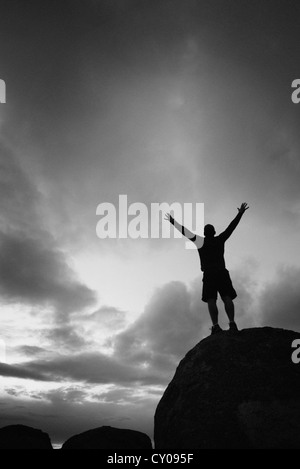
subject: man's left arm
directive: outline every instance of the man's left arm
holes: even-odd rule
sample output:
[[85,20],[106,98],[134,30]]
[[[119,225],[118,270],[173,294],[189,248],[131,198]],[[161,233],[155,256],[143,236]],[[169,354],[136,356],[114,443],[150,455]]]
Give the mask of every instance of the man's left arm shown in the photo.
[[242,203],[240,207],[239,209],[238,207],[238,213],[237,215],[232,221],[226,229],[226,230],[219,235],[221,237],[226,241],[231,235],[237,226],[240,221],[242,217],[245,212],[249,207],[247,204],[248,203]]

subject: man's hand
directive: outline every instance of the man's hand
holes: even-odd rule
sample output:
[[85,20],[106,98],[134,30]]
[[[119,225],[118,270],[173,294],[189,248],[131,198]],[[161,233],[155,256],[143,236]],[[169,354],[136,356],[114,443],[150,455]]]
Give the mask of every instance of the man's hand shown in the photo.
[[174,219],[169,213],[165,215],[165,220],[169,221],[171,224],[174,224]]
[[238,211],[241,215],[242,214],[250,207],[246,204],[248,203],[242,203],[240,207],[239,209],[238,207]]

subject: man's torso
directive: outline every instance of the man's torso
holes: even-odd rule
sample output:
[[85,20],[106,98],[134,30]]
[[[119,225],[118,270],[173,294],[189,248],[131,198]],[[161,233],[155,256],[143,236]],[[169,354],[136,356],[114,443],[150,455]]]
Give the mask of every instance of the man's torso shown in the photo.
[[224,249],[225,241],[219,236],[211,238],[206,238],[202,247],[198,251],[200,259],[201,266],[201,270],[206,273],[211,272],[215,272],[226,269],[225,261],[224,256]]

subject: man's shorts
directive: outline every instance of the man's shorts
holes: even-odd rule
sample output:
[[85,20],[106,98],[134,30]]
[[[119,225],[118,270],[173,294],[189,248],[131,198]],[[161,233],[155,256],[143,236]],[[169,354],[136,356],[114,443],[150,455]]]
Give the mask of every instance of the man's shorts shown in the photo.
[[205,272],[203,276],[203,280],[202,301],[206,302],[211,299],[217,299],[218,291],[222,298],[228,296],[232,299],[237,298],[237,293],[233,287],[231,279],[229,273],[227,269],[223,269],[219,271],[209,272]]

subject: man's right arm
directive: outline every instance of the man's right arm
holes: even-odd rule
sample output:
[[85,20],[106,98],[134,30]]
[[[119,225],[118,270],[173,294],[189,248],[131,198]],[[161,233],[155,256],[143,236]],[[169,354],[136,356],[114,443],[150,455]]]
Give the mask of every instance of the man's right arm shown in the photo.
[[177,222],[170,214],[167,214],[165,218],[167,220],[172,224],[173,224],[175,228],[191,241],[195,243],[198,248],[198,243],[200,248],[203,243],[203,238],[195,234],[182,225]]

